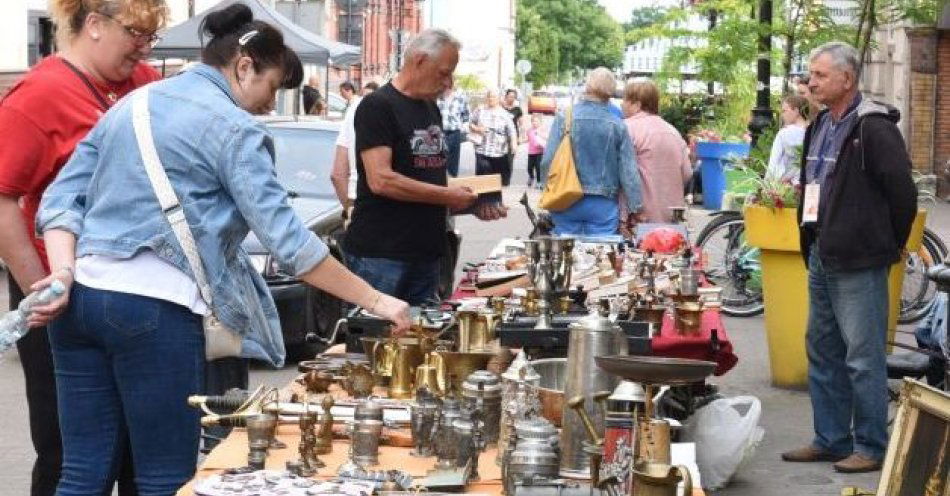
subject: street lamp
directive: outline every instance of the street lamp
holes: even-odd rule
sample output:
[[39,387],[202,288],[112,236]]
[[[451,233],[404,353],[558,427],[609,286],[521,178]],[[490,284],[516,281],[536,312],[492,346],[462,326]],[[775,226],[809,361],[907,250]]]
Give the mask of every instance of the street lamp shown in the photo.
[[752,118],[748,127],[752,138],[752,146],[756,145],[757,140],[764,130],[772,124],[773,119],[772,110],[770,105],[771,49],[772,7],[772,0],[759,0],[758,19],[760,31],[758,39],[757,80],[756,106],[752,111]]

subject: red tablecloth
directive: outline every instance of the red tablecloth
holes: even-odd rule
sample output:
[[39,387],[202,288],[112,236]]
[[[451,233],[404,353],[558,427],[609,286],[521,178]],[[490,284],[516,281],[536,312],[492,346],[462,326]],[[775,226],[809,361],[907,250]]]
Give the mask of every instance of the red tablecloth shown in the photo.
[[[668,313],[664,315],[660,334],[652,339],[652,351],[655,356],[695,359],[714,361],[719,363],[714,375],[720,376],[732,369],[738,361],[738,357],[734,354],[732,345],[726,332],[720,313],[716,311],[703,311],[701,327],[698,333],[693,335],[680,335],[676,328],[672,315]],[[718,341],[718,351],[713,348],[712,335],[715,330]]]

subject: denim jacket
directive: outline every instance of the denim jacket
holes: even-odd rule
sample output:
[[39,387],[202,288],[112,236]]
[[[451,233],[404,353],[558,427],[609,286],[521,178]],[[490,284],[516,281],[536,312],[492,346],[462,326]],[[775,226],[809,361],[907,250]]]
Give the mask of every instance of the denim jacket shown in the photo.
[[[329,254],[327,246],[303,224],[288,204],[286,191],[277,180],[274,168],[274,144],[264,125],[238,106],[223,73],[204,63],[173,78],[151,84],[149,99],[153,136],[161,160],[180,201],[198,247],[212,292],[214,314],[227,326],[243,335],[242,356],[282,366],[285,354],[277,311],[263,277],[255,270],[241,245],[251,229],[286,272],[299,276],[309,271]],[[126,97],[111,108],[78,146],[68,162],[44,194],[37,217],[37,232],[63,229],[77,235],[76,257],[97,254],[126,260],[147,248],[185,273],[193,275],[187,260],[162,211],[143,166],[131,120],[132,98]]]
[[[640,180],[633,145],[624,123],[611,113],[606,103],[592,101],[581,99],[573,107],[571,134],[575,165],[584,194],[616,198],[620,188],[625,192],[630,212],[638,212],[641,208]],[[559,114],[552,125],[541,163],[541,176],[546,181],[549,167],[561,140],[565,116]]]

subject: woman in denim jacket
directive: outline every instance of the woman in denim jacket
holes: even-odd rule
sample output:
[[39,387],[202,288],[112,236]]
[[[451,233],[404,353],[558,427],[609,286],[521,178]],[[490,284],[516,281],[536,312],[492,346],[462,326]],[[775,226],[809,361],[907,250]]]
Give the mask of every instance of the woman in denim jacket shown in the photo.
[[[585,93],[573,107],[570,134],[575,166],[584,194],[583,198],[565,210],[551,213],[555,226],[553,232],[559,235],[608,235],[617,233],[619,226],[618,195],[621,191],[625,194],[630,213],[638,213],[641,208],[640,182],[632,142],[622,121],[612,114],[608,106],[609,99],[613,96],[617,81],[608,69],[602,67],[593,70],[587,78]],[[559,115],[553,124],[541,164],[541,177],[546,181],[549,168],[563,135],[564,116]]]
[[[57,495],[103,494],[117,458],[115,450],[124,423],[128,425],[137,487],[140,495],[172,495],[194,475],[199,437],[199,411],[187,407],[187,396],[201,390],[204,355],[202,316],[211,310],[201,296],[186,256],[167,222],[144,168],[132,123],[132,95],[112,108],[77,148],[70,161],[44,195],[37,221],[37,230],[44,233],[53,275],[32,287],[38,290],[57,278],[71,288],[67,295],[31,316],[36,322],[61,314],[50,326],[62,423],[65,466]],[[275,308],[265,284],[240,246],[250,229],[290,274],[395,322],[397,333],[408,328],[407,304],[376,291],[328,255],[328,248],[296,217],[274,172],[274,142],[254,116],[272,110],[276,89],[298,87],[303,76],[299,60],[285,44],[279,30],[254,19],[248,6],[236,4],[207,16],[203,28],[211,37],[202,54],[203,64],[176,77],[147,86],[150,120],[157,152],[180,201],[181,210],[190,227],[211,289],[213,312],[226,326],[242,335],[242,356],[282,365],[284,352]]]

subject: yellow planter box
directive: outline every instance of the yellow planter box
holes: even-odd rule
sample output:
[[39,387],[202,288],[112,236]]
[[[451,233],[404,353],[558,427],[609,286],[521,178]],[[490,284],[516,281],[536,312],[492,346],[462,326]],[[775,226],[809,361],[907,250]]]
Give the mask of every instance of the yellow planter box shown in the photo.
[[[765,321],[773,385],[780,387],[802,388],[807,386],[807,356],[805,350],[805,336],[808,314],[807,270],[800,251],[799,233],[795,209],[773,209],[757,206],[749,206],[744,211],[747,243],[761,249],[762,280],[765,309]],[[903,260],[891,267],[888,280],[889,294],[888,340],[893,340],[899,309],[899,302],[904,273]],[[927,211],[919,210],[906,246],[909,252],[920,249]]]

